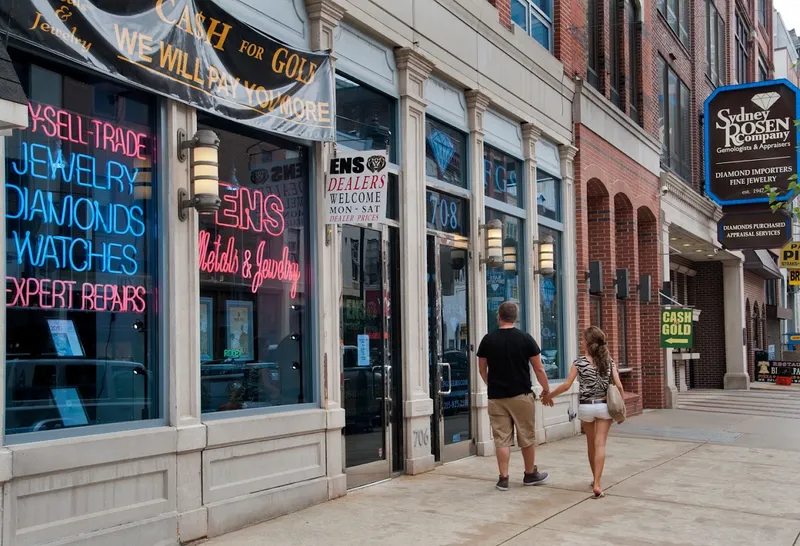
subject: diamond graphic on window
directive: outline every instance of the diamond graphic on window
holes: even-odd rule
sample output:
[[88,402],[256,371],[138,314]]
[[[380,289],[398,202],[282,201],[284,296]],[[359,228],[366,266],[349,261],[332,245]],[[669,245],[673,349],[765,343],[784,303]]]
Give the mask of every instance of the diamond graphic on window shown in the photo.
[[751,100],[757,105],[764,110],[768,110],[780,97],[779,93],[775,92],[770,92],[766,93],[761,93],[754,96]]
[[455,148],[451,139],[447,134],[438,129],[434,129],[428,137],[428,142],[431,147],[436,162],[441,172],[445,172],[455,153]]

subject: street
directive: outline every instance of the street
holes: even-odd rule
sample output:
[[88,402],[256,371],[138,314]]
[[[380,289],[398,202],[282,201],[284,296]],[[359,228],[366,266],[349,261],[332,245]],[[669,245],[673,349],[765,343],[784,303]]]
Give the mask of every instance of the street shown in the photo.
[[[522,456],[512,454],[511,489],[504,493],[494,490],[497,473],[494,459],[475,457],[442,466],[427,474],[403,477],[348,493],[346,497],[206,542],[205,546],[317,545],[388,544],[396,545],[520,545],[537,543],[562,546],[677,545],[734,545],[795,546],[800,544],[800,476],[792,469],[800,458],[800,419],[684,410],[660,410],[645,413],[612,430],[604,479],[605,499],[591,500],[590,479],[583,436],[543,445],[537,451],[537,465],[552,476],[543,487],[522,487]],[[769,406],[769,391],[749,391],[738,396]],[[790,397],[800,401],[800,390],[774,392],[775,399]],[[726,396],[725,391],[716,391],[716,396]]]

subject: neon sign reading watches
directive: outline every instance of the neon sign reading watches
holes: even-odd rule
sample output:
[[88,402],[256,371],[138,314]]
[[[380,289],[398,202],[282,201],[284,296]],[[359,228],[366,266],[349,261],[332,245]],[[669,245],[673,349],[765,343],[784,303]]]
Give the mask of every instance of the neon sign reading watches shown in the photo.
[[[199,234],[199,267],[202,272],[217,274],[223,273],[239,275],[250,282],[251,291],[255,294],[268,279],[291,283],[290,297],[295,299],[301,275],[299,263],[290,259],[290,249],[284,245],[279,259],[270,257],[268,241],[261,239],[256,248],[238,248],[235,234],[225,237],[219,233],[213,241],[211,233],[207,230],[201,230]],[[215,218],[215,225],[253,233],[262,233],[275,237],[283,235],[285,229],[284,204],[278,195],[266,194],[259,190],[232,186],[221,182],[222,205]]]

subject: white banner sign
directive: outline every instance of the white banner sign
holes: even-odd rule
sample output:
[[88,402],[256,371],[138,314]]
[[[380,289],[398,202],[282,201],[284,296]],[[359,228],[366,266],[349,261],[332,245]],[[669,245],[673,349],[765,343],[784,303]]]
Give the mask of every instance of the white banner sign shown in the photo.
[[357,153],[339,156],[331,159],[326,177],[325,215],[327,224],[374,223],[381,223],[386,219],[388,172],[388,161],[386,151],[365,151]]

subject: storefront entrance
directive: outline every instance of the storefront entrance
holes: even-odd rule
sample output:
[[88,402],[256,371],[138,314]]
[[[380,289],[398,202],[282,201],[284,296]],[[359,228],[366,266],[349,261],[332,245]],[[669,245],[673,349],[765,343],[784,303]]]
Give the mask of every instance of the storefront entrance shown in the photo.
[[398,317],[392,313],[392,298],[396,293],[397,275],[393,275],[398,247],[397,234],[389,228],[380,231],[354,226],[342,226],[342,284],[341,333],[342,395],[346,418],[345,435],[345,461],[348,489],[390,478],[397,464],[403,464],[400,452],[400,405],[393,402],[401,399],[399,351],[396,347],[399,337],[396,331]]
[[473,455],[476,449],[472,438],[470,393],[471,389],[469,319],[469,279],[468,250],[466,241],[430,235],[427,242],[428,284],[428,302],[431,394],[434,401],[434,410],[431,423],[432,437],[432,451],[437,462],[446,462]]

